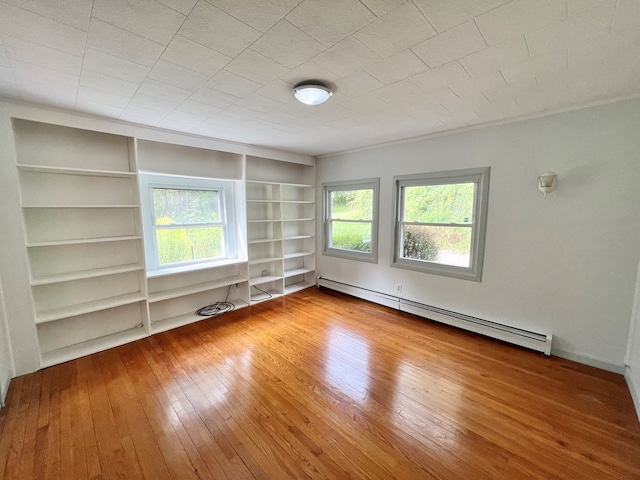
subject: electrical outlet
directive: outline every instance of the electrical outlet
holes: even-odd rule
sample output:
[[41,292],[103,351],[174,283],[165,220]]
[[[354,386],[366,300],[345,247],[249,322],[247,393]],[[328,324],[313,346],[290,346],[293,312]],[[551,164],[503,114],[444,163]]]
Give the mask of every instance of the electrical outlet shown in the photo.
[[400,283],[396,283],[395,289],[396,293],[402,293],[402,284]]

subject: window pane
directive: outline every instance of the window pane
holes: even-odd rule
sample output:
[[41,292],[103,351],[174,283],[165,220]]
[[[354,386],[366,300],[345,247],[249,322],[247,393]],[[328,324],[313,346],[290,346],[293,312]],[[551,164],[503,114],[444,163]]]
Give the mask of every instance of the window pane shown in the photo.
[[371,223],[357,223],[334,221],[332,222],[331,247],[332,248],[371,253]]
[[403,235],[402,257],[410,259],[427,261],[441,264],[464,267],[470,267],[472,229],[464,227],[423,226],[405,225]]
[[193,228],[181,228],[159,229],[156,232],[159,262],[160,265],[218,258],[226,256],[222,240],[222,227],[197,227]]
[[461,184],[450,184],[404,187],[404,205],[403,220],[407,222],[442,223],[473,223],[473,204],[475,183],[463,183]]
[[155,225],[207,224],[220,221],[220,191],[210,190],[172,189],[164,188],[153,188],[153,202],[155,218],[154,219]]
[[330,195],[331,207],[331,219],[358,220],[372,220],[373,216],[373,189],[363,189],[359,190],[331,191]]

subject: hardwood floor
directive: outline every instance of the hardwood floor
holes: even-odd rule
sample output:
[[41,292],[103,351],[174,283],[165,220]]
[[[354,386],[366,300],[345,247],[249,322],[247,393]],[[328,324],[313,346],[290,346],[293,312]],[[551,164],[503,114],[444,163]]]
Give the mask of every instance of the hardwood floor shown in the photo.
[[640,427],[623,377],[556,358],[549,358],[332,292],[312,289],[157,335],[150,338],[14,379],[11,384],[7,404],[0,412],[0,479],[56,478],[66,479],[270,479],[303,478],[354,479],[381,478],[418,479],[640,479]]

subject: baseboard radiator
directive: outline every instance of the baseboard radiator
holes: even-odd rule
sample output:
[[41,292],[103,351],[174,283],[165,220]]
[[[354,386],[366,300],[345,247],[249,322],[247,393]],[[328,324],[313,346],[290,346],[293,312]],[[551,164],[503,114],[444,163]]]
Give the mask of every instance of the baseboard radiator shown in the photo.
[[409,300],[337,281],[328,279],[321,276],[317,280],[318,287],[330,289],[392,308],[442,323],[486,336],[550,355],[551,353],[552,335],[533,332],[500,324],[479,318],[459,313],[414,301]]

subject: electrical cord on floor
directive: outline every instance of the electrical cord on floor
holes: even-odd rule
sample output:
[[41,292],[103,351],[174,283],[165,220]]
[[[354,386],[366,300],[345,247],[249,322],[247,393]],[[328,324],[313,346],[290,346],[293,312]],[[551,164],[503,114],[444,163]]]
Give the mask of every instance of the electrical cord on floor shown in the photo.
[[216,302],[201,308],[196,311],[196,314],[200,316],[213,317],[235,310],[235,305],[227,300],[228,299],[232,285],[229,285],[228,289],[227,294],[224,301],[220,302]]
[[259,299],[254,299],[257,300],[265,300],[273,298],[273,297],[269,292],[265,291],[254,285],[252,287],[261,292],[267,295],[267,297]]

